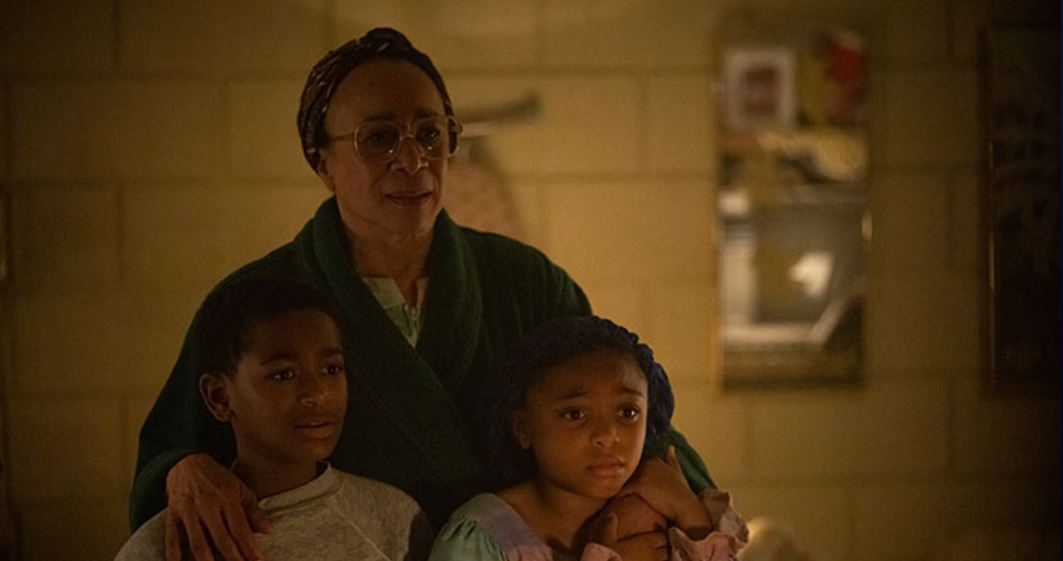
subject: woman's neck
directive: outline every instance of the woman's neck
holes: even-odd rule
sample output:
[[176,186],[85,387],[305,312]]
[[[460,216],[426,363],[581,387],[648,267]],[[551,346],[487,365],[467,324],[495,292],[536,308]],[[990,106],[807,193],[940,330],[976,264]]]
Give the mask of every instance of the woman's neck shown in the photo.
[[573,493],[549,484],[536,478],[499,492],[499,496],[508,502],[521,516],[532,530],[546,543],[556,550],[571,553],[578,557],[580,552],[574,550],[584,542],[582,534],[589,519],[605,505],[606,501]]
[[396,282],[408,305],[413,306],[417,305],[417,280],[424,276],[427,259],[434,233],[430,229],[425,232],[399,236],[364,236],[348,230],[352,242],[349,250],[355,269],[361,276],[391,278]]
[[273,463],[267,465],[252,460],[237,458],[232,467],[233,473],[245,483],[254,492],[256,497],[261,499],[299,487],[313,480],[318,474],[318,466],[316,462],[309,463],[277,465]]

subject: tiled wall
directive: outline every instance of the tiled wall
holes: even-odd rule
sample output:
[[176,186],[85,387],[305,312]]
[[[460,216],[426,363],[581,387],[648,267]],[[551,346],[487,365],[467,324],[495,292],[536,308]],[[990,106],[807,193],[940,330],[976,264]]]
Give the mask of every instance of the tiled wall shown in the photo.
[[[978,199],[977,30],[988,21],[1042,19],[1059,11],[1051,2],[987,0],[800,1],[598,0],[343,1],[339,0],[40,0],[0,3],[0,183],[11,208],[15,276],[2,305],[4,471],[23,560],[110,559],[126,536],[126,501],[140,423],[167,375],[194,307],[219,276],[291,237],[326,193],[301,160],[294,123],[298,94],[308,69],[324,51],[378,23],[401,28],[442,66],[459,112],[489,108],[537,91],[543,106],[539,119],[516,124],[491,138],[491,149],[514,193],[530,242],[546,250],[586,288],[597,310],[631,326],[653,345],[670,372],[679,397],[678,424],[703,454],[719,483],[735,491],[742,511],[786,521],[823,561],[925,559],[968,527],[1037,531],[1059,525],[1059,396],[983,396],[979,383],[983,352]],[[711,376],[713,190],[715,117],[712,69],[714,39],[729,22],[780,24],[795,20],[855,22],[867,31],[872,51],[871,132],[874,241],[867,319],[867,376],[860,389],[722,393]]]

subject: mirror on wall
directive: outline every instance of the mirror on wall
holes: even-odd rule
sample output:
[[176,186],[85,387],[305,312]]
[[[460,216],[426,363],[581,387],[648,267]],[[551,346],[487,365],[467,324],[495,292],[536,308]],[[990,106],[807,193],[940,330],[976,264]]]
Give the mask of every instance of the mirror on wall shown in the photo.
[[721,342],[724,387],[794,385],[855,381],[860,377],[864,336],[863,322],[867,255],[872,232],[868,208],[868,154],[866,128],[867,58],[863,35],[853,29],[825,26],[806,28],[790,26],[782,30],[756,29],[732,33],[722,44],[720,59],[719,186],[717,192],[718,330]]

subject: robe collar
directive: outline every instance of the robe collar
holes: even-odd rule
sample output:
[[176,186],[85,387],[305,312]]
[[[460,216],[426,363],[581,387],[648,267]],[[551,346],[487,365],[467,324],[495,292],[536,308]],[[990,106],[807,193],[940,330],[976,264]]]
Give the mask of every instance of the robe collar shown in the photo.
[[343,312],[342,316],[345,351],[357,377],[385,412],[397,435],[405,439],[422,453],[425,462],[444,480],[457,480],[480,471],[466,440],[464,423],[448,390],[459,388],[467,375],[478,345],[482,318],[482,297],[475,260],[458,226],[442,210],[437,218],[426,266],[429,283],[423,310],[423,325],[415,352],[392,322],[355,270],[349,256],[346,234],[334,196],[323,203],[295,240],[300,267],[318,290],[333,297]]

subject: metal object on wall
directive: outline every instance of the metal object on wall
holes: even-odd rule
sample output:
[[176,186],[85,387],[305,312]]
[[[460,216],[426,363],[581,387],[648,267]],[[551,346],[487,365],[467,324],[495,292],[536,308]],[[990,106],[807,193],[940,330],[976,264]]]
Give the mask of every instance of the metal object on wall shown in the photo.
[[492,133],[514,123],[536,119],[541,115],[542,110],[540,96],[533,91],[514,101],[504,103],[491,107],[467,111],[462,115],[463,131],[463,139],[472,139],[486,137]]
[[489,137],[516,123],[536,119],[541,113],[541,102],[537,93],[531,91],[517,100],[463,113],[460,117],[463,124],[462,141],[448,173],[448,184],[444,192],[444,204],[447,211],[459,224],[479,230],[497,233],[520,239],[525,235],[522,221],[510,189],[492,157]]

